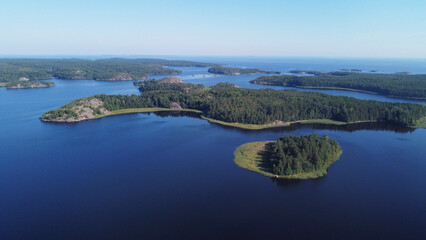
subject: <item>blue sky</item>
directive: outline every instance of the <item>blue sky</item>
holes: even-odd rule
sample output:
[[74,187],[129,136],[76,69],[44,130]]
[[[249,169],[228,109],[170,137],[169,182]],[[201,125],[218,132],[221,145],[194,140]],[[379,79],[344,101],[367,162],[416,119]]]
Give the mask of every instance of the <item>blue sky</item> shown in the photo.
[[289,0],[237,1],[233,0],[195,1],[90,0],[0,0],[0,55],[99,55],[103,54],[122,55],[179,55],[252,56],[298,56],[343,57],[426,58],[426,0],[420,0],[356,0]]

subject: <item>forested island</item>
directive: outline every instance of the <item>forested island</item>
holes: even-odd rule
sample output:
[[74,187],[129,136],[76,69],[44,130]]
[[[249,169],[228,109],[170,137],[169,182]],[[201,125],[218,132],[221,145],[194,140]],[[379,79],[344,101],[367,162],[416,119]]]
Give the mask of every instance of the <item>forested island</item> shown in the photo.
[[323,74],[322,72],[318,71],[312,71],[296,70],[292,70],[288,72],[291,72],[289,73],[298,74],[308,74],[318,76]]
[[225,83],[210,87],[206,87],[200,84],[176,83],[168,83],[157,80],[147,80],[140,85],[141,95],[107,95],[103,94],[77,100],[59,108],[48,112],[41,116],[41,120],[55,122],[75,122],[117,114],[133,112],[172,110],[183,110],[200,112],[203,118],[215,123],[249,129],[260,129],[288,125],[295,122],[310,123],[316,122],[331,124],[345,124],[359,122],[385,122],[405,126],[416,126],[426,114],[426,107],[421,104],[395,103],[360,100],[353,98],[341,96],[333,96],[321,93],[301,92],[294,90],[248,89],[237,88]]
[[50,87],[55,86],[55,83],[51,82],[43,81],[32,81],[23,80],[19,81],[14,81],[6,83],[5,86],[6,89],[18,89],[37,88],[46,88]]
[[215,74],[232,75],[241,75],[260,74],[280,74],[280,72],[272,71],[266,71],[258,69],[242,68],[233,68],[218,66],[213,67],[209,68],[208,72],[211,73]]
[[424,100],[426,100],[426,74],[417,74],[415,75],[394,73],[396,74],[360,73],[352,70],[348,71],[341,71],[325,73],[314,71],[305,71],[295,70],[290,72],[292,73],[311,74],[315,76],[298,76],[290,75],[268,76],[263,76],[249,82],[259,84],[279,86],[284,86],[306,88],[311,88],[334,89],[360,91],[371,93],[379,94],[391,97],[410,98]]
[[[101,59],[97,60],[79,59],[0,59],[0,86],[4,86],[11,82],[16,86],[29,86],[28,80],[43,80],[56,78],[59,79],[87,79],[109,81],[118,81],[143,79],[147,78],[151,75],[161,75],[180,74],[181,71],[166,67],[206,67],[217,66],[214,64],[203,63],[188,61],[153,59],[125,59],[115,58],[113,59]],[[32,86],[42,86],[38,82]],[[43,86],[49,86],[44,82]]]
[[270,177],[292,179],[304,179],[321,177],[327,174],[328,167],[334,162],[338,160],[342,152],[337,141],[330,139],[326,136],[322,137],[316,134],[301,136],[286,135],[275,141],[254,142],[245,144],[237,148],[234,153],[234,161],[239,167],[265,175]]
[[[157,83],[183,83],[185,82],[181,79],[176,77],[165,77],[158,80],[154,79],[151,79],[152,82]],[[143,80],[141,81],[135,81],[133,84],[136,86],[143,86],[150,81]]]

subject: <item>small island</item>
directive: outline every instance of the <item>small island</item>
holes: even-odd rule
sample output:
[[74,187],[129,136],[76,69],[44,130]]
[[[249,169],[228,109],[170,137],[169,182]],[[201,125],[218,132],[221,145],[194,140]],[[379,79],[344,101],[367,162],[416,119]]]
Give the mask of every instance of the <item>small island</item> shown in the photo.
[[239,167],[271,177],[289,179],[302,179],[317,178],[327,174],[327,170],[331,164],[337,161],[342,153],[339,145],[336,140],[330,139],[326,136],[320,137],[317,133],[300,137],[289,135],[281,137],[276,141],[253,142],[242,145],[235,150],[234,155],[234,161]]
[[208,72],[211,73],[215,74],[232,75],[242,75],[261,74],[279,74],[282,72],[272,71],[266,71],[258,69],[242,68],[231,68],[219,66],[217,66],[209,68]]
[[46,88],[50,87],[55,86],[55,83],[51,82],[43,81],[28,81],[22,80],[20,81],[16,81],[10,82],[5,84],[5,88],[8,89],[20,89],[39,88]]

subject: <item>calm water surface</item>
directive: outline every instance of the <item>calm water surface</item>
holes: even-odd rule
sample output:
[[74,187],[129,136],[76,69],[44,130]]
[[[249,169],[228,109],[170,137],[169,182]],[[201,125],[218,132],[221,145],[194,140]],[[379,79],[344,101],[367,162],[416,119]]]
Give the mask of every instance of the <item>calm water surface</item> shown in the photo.
[[[139,94],[131,82],[114,83],[85,80],[77,81],[55,80],[57,86],[49,89],[11,90],[0,89],[0,202],[0,239],[262,239],[269,238],[308,239],[312,238],[333,239],[424,239],[426,235],[426,157],[426,130],[396,129],[390,126],[359,125],[348,128],[329,128],[322,125],[312,125],[261,131],[247,131],[211,124],[194,116],[183,116],[179,114],[129,114],[73,124],[56,124],[39,122],[38,117],[45,111],[56,108],[75,99],[100,93],[117,94]],[[327,176],[313,180],[276,182],[269,178],[238,168],[233,162],[233,152],[236,147],[250,141],[273,140],[285,134],[304,135],[313,132],[335,138],[344,150],[340,160],[331,166]],[[242,87],[258,87],[247,82],[257,76],[209,76],[204,69],[187,68],[182,78],[189,82],[211,85],[223,81],[233,82]],[[392,101],[398,100],[368,94],[354,93],[359,98]],[[353,93],[344,91],[336,91],[336,95]]]

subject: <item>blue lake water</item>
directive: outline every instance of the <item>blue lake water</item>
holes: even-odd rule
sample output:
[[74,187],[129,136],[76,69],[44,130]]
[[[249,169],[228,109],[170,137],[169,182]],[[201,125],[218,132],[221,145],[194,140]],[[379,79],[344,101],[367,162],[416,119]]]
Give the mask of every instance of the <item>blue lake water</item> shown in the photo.
[[[349,128],[309,125],[261,131],[247,131],[211,124],[194,116],[185,116],[178,114],[129,114],[72,124],[43,123],[37,118],[45,111],[56,108],[75,99],[101,93],[114,94],[139,94],[138,89],[129,82],[104,82],[88,80],[54,80],[57,86],[45,89],[7,90],[0,88],[0,198],[0,239],[264,239],[268,238],[309,239],[424,239],[426,235],[426,129],[409,130],[388,126],[360,125]],[[302,181],[278,181],[238,168],[233,162],[233,152],[237,146],[250,141],[274,140],[285,134],[304,135],[314,133],[335,138],[344,150],[340,160],[330,167],[328,175],[318,179]],[[255,76],[216,76],[208,74],[206,68],[181,68],[185,72],[180,77],[187,82],[211,85],[226,81],[245,87],[257,88],[266,86],[248,84]],[[221,62],[231,65],[283,71],[288,68],[319,70],[317,62],[304,61],[300,67],[258,59],[225,59]],[[342,91],[322,91],[330,94],[385,101],[417,102],[361,93]],[[413,63],[410,69],[395,69],[401,71],[421,72],[421,68]],[[381,61],[362,70],[380,69]],[[341,69],[340,61],[335,61],[330,70]],[[346,68],[362,68],[355,64]]]

